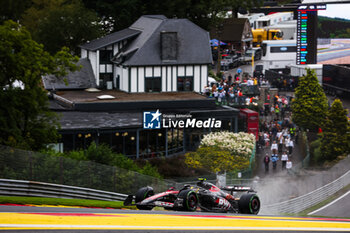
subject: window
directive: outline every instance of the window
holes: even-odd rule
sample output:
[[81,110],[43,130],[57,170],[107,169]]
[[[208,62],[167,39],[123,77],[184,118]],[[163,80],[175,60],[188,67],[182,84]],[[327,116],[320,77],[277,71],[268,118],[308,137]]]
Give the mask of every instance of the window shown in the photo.
[[177,90],[180,91],[193,91],[193,77],[178,77],[177,80]]
[[107,88],[108,86],[107,87],[107,82],[112,82],[113,80],[113,73],[100,73],[100,81],[99,86],[102,88]]
[[145,77],[145,92],[160,92],[161,90],[161,77]]
[[296,52],[296,46],[281,46],[277,47],[271,47],[270,50],[271,53],[275,53],[288,52]]
[[100,64],[109,64],[113,63],[111,61],[113,52],[111,51],[113,50],[100,50]]

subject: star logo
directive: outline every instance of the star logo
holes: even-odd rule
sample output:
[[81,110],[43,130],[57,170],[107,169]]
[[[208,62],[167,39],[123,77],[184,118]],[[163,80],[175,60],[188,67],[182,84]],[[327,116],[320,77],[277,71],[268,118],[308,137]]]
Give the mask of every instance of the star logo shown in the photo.
[[159,108],[156,112],[144,112],[143,115],[143,128],[146,129],[160,129],[161,127],[161,117],[162,113],[159,112]]
[[151,114],[153,117],[151,121],[152,122],[157,119],[158,122],[159,120],[159,116],[163,115],[160,113],[159,112],[159,108],[155,113],[151,113]]

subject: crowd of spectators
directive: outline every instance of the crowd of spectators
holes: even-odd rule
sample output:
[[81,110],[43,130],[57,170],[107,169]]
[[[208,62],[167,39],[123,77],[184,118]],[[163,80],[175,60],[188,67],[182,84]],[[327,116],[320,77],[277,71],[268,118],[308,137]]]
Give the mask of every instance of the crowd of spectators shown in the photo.
[[215,98],[218,103],[226,105],[226,104],[230,104],[247,105],[255,103],[259,98],[259,87],[262,85],[269,85],[268,81],[262,78],[252,77],[243,77],[242,78],[240,74],[236,74],[233,78],[230,74],[226,79],[225,75],[220,82],[213,82],[204,87],[203,94],[210,98]]
[[264,110],[261,114],[263,120],[260,129],[258,143],[259,148],[267,149],[264,151],[267,151],[263,161],[265,166],[265,172],[268,172],[269,170],[270,163],[272,163],[272,167],[274,171],[276,171],[277,165],[281,160],[281,165],[282,170],[286,169],[290,170],[292,166],[291,158],[293,155],[293,149],[295,144],[298,140],[298,129],[296,125],[291,121],[290,103],[291,99],[285,96],[280,96],[276,95],[274,97],[272,106],[266,105]]

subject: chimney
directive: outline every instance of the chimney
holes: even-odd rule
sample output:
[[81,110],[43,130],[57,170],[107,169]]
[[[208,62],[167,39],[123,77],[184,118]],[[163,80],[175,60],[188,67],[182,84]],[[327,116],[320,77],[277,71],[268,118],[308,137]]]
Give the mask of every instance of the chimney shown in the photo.
[[162,31],[160,35],[161,53],[161,57],[162,61],[176,61],[177,59],[177,48],[178,44],[177,37],[177,32],[168,32]]

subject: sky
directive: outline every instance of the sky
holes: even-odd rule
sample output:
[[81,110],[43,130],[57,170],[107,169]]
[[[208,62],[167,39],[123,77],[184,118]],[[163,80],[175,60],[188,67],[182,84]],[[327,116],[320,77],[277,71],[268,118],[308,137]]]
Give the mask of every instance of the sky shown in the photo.
[[322,10],[318,11],[318,15],[330,17],[335,18],[335,17],[340,18],[349,19],[350,21],[350,3],[346,4],[327,4],[327,10]]

